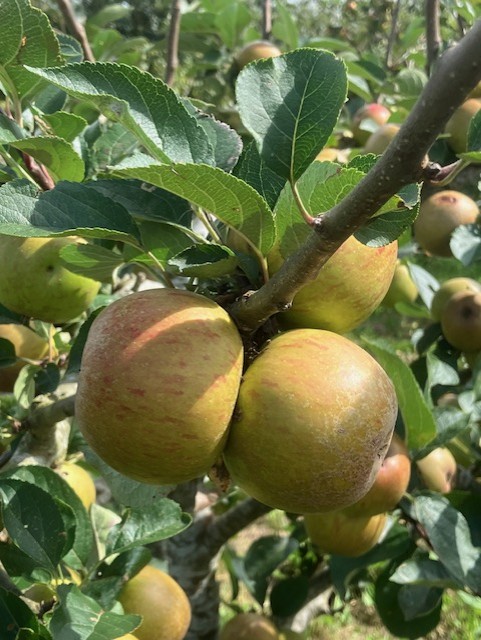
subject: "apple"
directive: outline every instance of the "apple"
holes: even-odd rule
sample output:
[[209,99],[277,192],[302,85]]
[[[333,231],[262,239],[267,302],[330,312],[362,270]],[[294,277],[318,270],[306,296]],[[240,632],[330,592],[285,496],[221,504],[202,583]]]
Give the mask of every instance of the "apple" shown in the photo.
[[118,639],[119,640],[137,640],[137,639],[134,635],[130,634],[127,634]]
[[481,102],[472,98],[467,100],[456,110],[448,121],[445,127],[445,132],[450,136],[447,140],[452,149],[457,153],[461,153],[467,151],[467,136],[471,120],[481,107]]
[[[48,357],[49,353],[49,342],[25,325],[11,323],[0,325],[0,337],[8,340],[15,346],[15,352],[17,357],[35,361],[40,361]],[[24,360],[20,360],[9,367],[0,368],[0,391],[5,392],[11,392],[20,371],[27,364]],[[52,357],[57,356],[57,352],[52,345]]]
[[249,63],[261,59],[265,59],[280,56],[282,53],[278,47],[268,41],[258,40],[259,41],[254,41],[244,46],[237,55],[235,59],[238,68],[241,69]]
[[463,193],[452,190],[444,190],[435,193],[422,202],[420,208],[418,216],[414,223],[414,238],[425,252],[436,256],[445,257],[452,257],[450,245],[451,234],[460,225],[475,223],[479,213],[479,209],[475,201]]
[[399,124],[387,123],[382,125],[375,131],[371,134],[365,144],[364,149],[365,153],[372,153],[380,156],[386,149],[397,134],[400,128]]
[[385,458],[378,472],[374,483],[365,496],[355,503],[344,510],[346,514],[354,516],[371,516],[390,511],[395,508],[407,489],[409,483],[411,471],[411,464],[407,448],[403,441],[397,434],[393,434],[392,440]]
[[[295,296],[291,309],[276,316],[283,328],[304,328],[325,329],[339,333],[346,333],[364,322],[380,304],[387,292],[393,278],[397,262],[397,241],[382,247],[373,248],[366,246],[351,235],[320,270],[315,280],[305,285]],[[277,248],[268,255],[269,270],[272,274],[278,271],[284,261]]]
[[237,405],[224,454],[225,463],[233,481],[254,498],[272,507],[295,513],[319,512],[342,508],[354,503],[365,495],[373,483],[389,446],[397,413],[397,403],[393,385],[384,371],[368,353],[346,338],[328,331],[306,329],[289,331],[274,338],[248,368],[241,383]]
[[55,470],[67,483],[77,495],[80,499],[86,510],[89,510],[91,506],[96,500],[96,490],[94,482],[90,474],[83,468],[77,464],[65,461],[56,467]]
[[430,309],[433,320],[439,322],[445,307],[450,298],[455,294],[459,292],[469,292],[473,293],[481,291],[481,284],[472,278],[462,277],[458,277],[445,280],[440,287],[435,293],[432,300]]
[[221,630],[220,635],[220,640],[279,640],[279,634],[274,624],[263,615],[255,613],[239,613],[228,621]]
[[307,533],[313,545],[322,553],[334,554],[349,557],[355,557],[365,554],[375,546],[379,540],[384,529],[387,518],[385,513],[369,516],[351,516],[342,510],[317,514],[305,514],[304,521]]
[[447,447],[438,447],[432,451],[422,459],[415,461],[421,478],[428,489],[442,493],[448,493],[454,488],[455,478],[457,470],[456,460]]
[[396,265],[393,277],[387,293],[382,302],[383,305],[389,307],[393,307],[398,303],[413,303],[418,296],[418,290],[416,285],[412,279],[409,270],[407,266],[398,261]]
[[321,161],[329,161],[334,162],[338,161],[338,150],[333,148],[325,147],[318,154],[314,160]]
[[387,122],[391,114],[390,110],[383,105],[376,103],[369,103],[357,110],[353,117],[351,130],[355,141],[361,146],[365,145],[373,130],[364,129],[363,125],[367,124],[363,121],[369,120],[372,121],[379,126]]
[[449,298],[441,314],[441,328],[444,336],[451,345],[461,351],[468,352],[475,352],[481,350],[481,292],[460,291]]
[[156,289],[134,293],[116,301],[100,313],[92,324],[83,354],[75,410],[76,420],[86,439],[95,452],[116,470],[139,481],[157,484],[172,484],[190,480],[206,473],[221,454],[238,392],[243,362],[243,345],[235,324],[225,310],[211,300],[191,292],[171,289]]
[[85,311],[98,293],[100,283],[70,271],[62,265],[59,253],[62,248],[68,245],[86,242],[82,239],[73,237],[39,238],[24,238],[0,234],[0,303],[9,309],[19,314],[59,325],[75,318]]
[[139,640],[183,640],[189,627],[191,619],[191,608],[187,595],[177,582],[170,576],[164,572],[150,565],[146,565],[122,587],[118,598],[126,614],[138,614],[142,616],[142,623],[135,631],[135,637]]

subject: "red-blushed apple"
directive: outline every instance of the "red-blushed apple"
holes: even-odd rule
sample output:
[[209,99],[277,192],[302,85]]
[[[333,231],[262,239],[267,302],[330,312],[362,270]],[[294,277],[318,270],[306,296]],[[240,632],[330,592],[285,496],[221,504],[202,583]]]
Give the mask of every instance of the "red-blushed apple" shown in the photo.
[[243,376],[237,405],[224,454],[224,460],[234,482],[250,495],[269,506],[296,513],[328,511],[348,506],[363,497],[372,485],[390,444],[397,413],[397,401],[392,383],[380,365],[365,351],[351,341],[332,332],[305,329],[289,331],[273,339],[249,367]]
[[305,514],[304,521],[307,533],[313,545],[322,553],[334,554],[349,557],[356,557],[362,555],[372,549],[378,541],[384,529],[387,517],[385,513],[369,516],[350,516],[344,510],[317,514]]
[[[315,280],[305,285],[295,296],[290,310],[277,315],[282,328],[305,328],[324,329],[341,333],[347,332],[358,326],[368,318],[379,305],[387,293],[394,274],[397,262],[397,241],[382,247],[373,248],[363,244],[351,235],[341,246],[321,269]],[[284,261],[277,248],[268,255],[269,270],[272,274],[278,271]]]
[[435,193],[424,200],[421,204],[418,216],[414,222],[414,235],[417,242],[427,253],[441,257],[452,257],[452,252],[450,246],[450,241],[452,233],[458,226],[475,223],[480,211],[475,201],[462,192],[451,190],[444,190]]
[[379,470],[373,485],[364,497],[344,510],[347,515],[370,516],[390,511],[396,506],[408,487],[411,473],[411,464],[407,448],[403,441],[398,435],[394,434],[386,456]]
[[140,625],[134,632],[137,640],[184,640],[191,621],[191,609],[189,600],[185,592],[171,576],[151,565],[147,565],[142,569],[122,587],[118,598],[124,609],[125,613],[142,615],[142,621]]
[[140,481],[161,484],[171,484],[186,481],[205,474],[221,454],[238,392],[243,360],[243,346],[237,329],[227,312],[214,302],[202,296],[185,291],[168,289],[157,289],[132,294],[115,302],[101,312],[92,325],[83,353],[76,403],[76,420],[86,439],[95,452],[116,470]]
[[428,489],[442,493],[449,493],[454,487],[457,468],[456,460],[447,447],[438,447],[432,451],[425,457],[416,461],[417,468],[424,483]]
[[28,238],[0,235],[0,303],[12,311],[25,316],[56,324],[60,324],[76,318],[87,309],[99,291],[101,283],[70,271],[61,262],[60,251],[65,246],[86,243],[83,239],[78,237]]
[[374,124],[380,126],[387,122],[391,114],[390,110],[382,104],[376,103],[369,103],[360,108],[353,116],[351,129],[353,134],[354,139],[359,145],[364,146],[373,131],[372,128],[366,126],[366,120],[373,121]]

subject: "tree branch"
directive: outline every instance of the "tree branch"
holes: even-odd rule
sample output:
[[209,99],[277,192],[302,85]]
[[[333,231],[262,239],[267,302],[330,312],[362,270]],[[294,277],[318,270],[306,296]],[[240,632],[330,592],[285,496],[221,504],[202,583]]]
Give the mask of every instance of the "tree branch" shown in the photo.
[[272,33],[272,11],[271,0],[263,0],[262,9],[262,36],[264,40],[270,40]]
[[170,23],[167,52],[167,64],[166,68],[165,81],[167,85],[172,86],[174,79],[176,70],[178,66],[178,55],[179,39],[181,14],[180,7],[180,0],[172,0],[171,9]]
[[398,22],[399,14],[400,10],[401,0],[397,0],[397,1],[392,11],[391,20],[391,28],[389,36],[388,41],[385,60],[385,64],[388,69],[391,69],[392,65],[392,53],[393,49],[398,33]]
[[440,24],[440,11],[439,0],[426,0],[425,10],[426,22],[427,55],[427,61],[426,66],[428,75],[429,75],[434,64],[438,57],[441,43]]
[[457,46],[444,53],[417,102],[395,138],[373,168],[343,201],[319,218],[315,229],[301,248],[286,261],[278,272],[258,291],[244,296],[231,307],[230,311],[242,331],[248,332],[257,329],[273,314],[289,308],[296,293],[308,282],[316,277],[320,269],[347,238],[360,228],[376,211],[405,185],[422,180],[433,170],[426,170],[424,157],[454,111],[481,79],[481,21],[478,21]]
[[86,61],[94,62],[95,58],[87,38],[85,30],[83,26],[76,17],[70,0],[57,0],[58,5],[61,12],[71,33],[81,44],[85,59]]

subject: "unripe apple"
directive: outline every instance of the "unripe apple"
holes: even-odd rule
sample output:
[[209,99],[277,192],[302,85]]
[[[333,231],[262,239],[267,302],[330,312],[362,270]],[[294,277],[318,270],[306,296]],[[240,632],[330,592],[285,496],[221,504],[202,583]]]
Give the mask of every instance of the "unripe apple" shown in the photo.
[[394,307],[398,303],[413,303],[416,299],[418,295],[418,290],[416,285],[412,279],[409,270],[407,266],[398,261],[396,265],[393,277],[387,293],[382,302],[383,306]]
[[373,548],[380,538],[386,523],[386,513],[369,516],[350,516],[342,510],[317,514],[305,514],[304,521],[307,533],[313,544],[322,553],[334,554],[349,557],[356,557],[366,553]]
[[75,410],[76,420],[86,439],[97,454],[118,471],[140,481],[157,484],[171,484],[186,481],[205,474],[221,454],[237,396],[242,369],[243,346],[234,322],[220,306],[205,297],[185,291],[168,289],[156,289],[135,293],[116,301],[99,314],[90,330],[83,354]]
[[431,315],[434,320],[440,322],[442,314],[447,303],[454,294],[461,292],[469,292],[473,293],[481,291],[481,284],[473,279],[465,277],[456,277],[444,281],[434,295],[431,304]]
[[282,53],[278,47],[268,41],[258,40],[259,41],[254,41],[244,46],[236,56],[236,63],[239,69],[241,69],[249,63],[261,59],[265,59],[280,56]]
[[279,634],[274,624],[263,615],[255,613],[242,613],[231,618],[221,630],[220,635],[220,640],[279,640]]
[[96,490],[94,482],[90,474],[83,468],[77,464],[65,461],[55,468],[55,470],[68,484],[80,499],[86,510],[89,510],[91,506],[96,500]]
[[98,293],[100,283],[70,271],[61,264],[60,251],[64,246],[86,242],[80,238],[70,237],[42,238],[24,238],[4,235],[0,235],[0,303],[12,311],[25,316],[56,324],[64,323],[76,317],[85,311]]
[[[325,329],[339,333],[345,333],[360,325],[377,308],[388,291],[395,270],[397,259],[397,241],[382,247],[374,248],[366,246],[351,236],[341,246],[321,269],[315,280],[305,285],[296,295],[289,311],[278,314],[277,318],[284,328],[306,328]],[[270,273],[275,273],[282,266],[283,260],[277,249],[270,253],[268,260]]]
[[364,149],[365,153],[372,153],[380,156],[386,149],[397,134],[400,128],[399,124],[387,123],[380,126],[376,131],[371,134],[366,142]]
[[447,140],[452,149],[457,153],[461,153],[467,151],[467,136],[471,120],[481,107],[481,102],[475,99],[468,99],[457,109],[446,124],[445,132],[451,136]]
[[343,510],[347,515],[370,516],[390,511],[395,508],[399,501],[403,496],[408,486],[411,472],[411,464],[407,448],[403,441],[398,435],[394,434],[386,456],[378,472],[374,483],[366,495],[357,502]]
[[336,162],[338,159],[338,149],[325,147],[318,154],[315,159],[319,161],[327,161]]
[[452,256],[450,245],[451,234],[458,226],[475,223],[479,213],[479,209],[475,201],[463,193],[451,190],[444,190],[435,193],[422,202],[420,208],[418,216],[414,223],[414,235],[417,242],[425,251],[435,256],[446,257]]
[[341,508],[352,504],[364,496],[372,485],[389,446],[397,413],[397,403],[393,385],[382,368],[368,353],[349,340],[332,332],[306,329],[286,332],[273,339],[247,369],[240,387],[238,402],[224,454],[225,463],[234,482],[256,499],[272,507],[296,513],[320,512]]
[[417,468],[422,479],[428,489],[442,493],[449,493],[454,487],[455,478],[457,469],[456,460],[450,451],[445,447],[440,447],[435,449],[422,459],[416,461]]
[[352,132],[355,140],[359,145],[364,146],[373,131],[361,128],[364,120],[371,120],[375,123],[380,126],[387,122],[391,114],[390,110],[381,104],[375,103],[371,103],[363,106],[354,114],[352,122]]
[[451,345],[461,351],[468,352],[475,352],[481,349],[481,291],[476,292],[460,291],[452,296],[448,301],[445,306],[441,316],[441,328],[444,336]]
[[[49,344],[47,340],[43,338],[26,326],[18,324],[0,324],[0,337],[8,340],[15,346],[16,357],[39,361],[45,359],[49,354]],[[5,392],[11,392],[19,372],[27,363],[21,360],[8,367],[0,368],[0,391]],[[52,356],[56,356],[56,351],[52,346]]]
[[183,640],[189,627],[191,618],[191,609],[188,597],[178,583],[169,575],[151,565],[147,565],[123,586],[118,598],[126,613],[142,615],[142,623],[135,631],[135,637],[139,640]]

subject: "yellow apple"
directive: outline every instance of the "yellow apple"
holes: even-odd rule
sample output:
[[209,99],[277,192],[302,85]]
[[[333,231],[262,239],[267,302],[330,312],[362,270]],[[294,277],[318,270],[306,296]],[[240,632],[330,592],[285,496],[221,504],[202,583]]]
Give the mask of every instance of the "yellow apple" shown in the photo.
[[417,468],[424,483],[428,489],[442,493],[449,493],[454,487],[457,468],[456,461],[452,453],[445,447],[438,447],[423,458],[416,461]]
[[434,295],[431,304],[431,315],[434,320],[439,322],[445,307],[450,298],[455,294],[462,291],[474,293],[481,291],[481,284],[473,279],[465,277],[456,277],[444,281]]
[[282,53],[278,47],[268,41],[258,40],[259,41],[254,41],[244,46],[236,56],[236,63],[239,69],[241,69],[249,63],[261,59],[265,59],[279,56]]
[[461,153],[467,150],[467,136],[471,120],[481,107],[481,101],[472,98],[465,101],[454,113],[446,124],[445,131],[450,136],[447,140],[452,149],[457,153]]
[[481,291],[476,292],[460,291],[449,298],[443,309],[441,316],[441,328],[444,336],[451,345],[460,350],[466,352],[478,352],[481,348]]
[[231,618],[221,630],[220,635],[220,640],[280,640],[279,633],[273,623],[264,616],[260,614],[252,613],[242,613]]
[[135,637],[139,640],[183,640],[189,627],[191,618],[191,609],[188,597],[180,586],[172,577],[151,565],[147,565],[122,587],[118,598],[126,613],[142,615],[142,623],[135,631]]
[[418,290],[416,285],[412,279],[409,270],[407,266],[398,261],[394,273],[392,280],[387,293],[382,302],[383,306],[394,307],[398,303],[413,303],[418,296]]
[[80,499],[87,511],[96,500],[96,490],[94,482],[90,474],[83,468],[77,464],[65,461],[55,468],[55,471],[64,479],[77,495]]
[[387,123],[382,125],[374,132],[369,137],[364,148],[365,153],[372,153],[380,156],[386,149],[397,134],[400,128],[398,124]]

